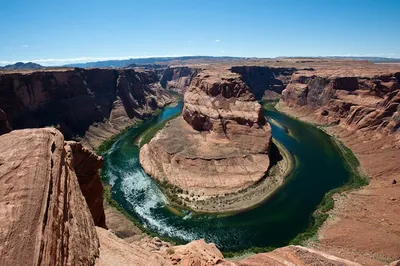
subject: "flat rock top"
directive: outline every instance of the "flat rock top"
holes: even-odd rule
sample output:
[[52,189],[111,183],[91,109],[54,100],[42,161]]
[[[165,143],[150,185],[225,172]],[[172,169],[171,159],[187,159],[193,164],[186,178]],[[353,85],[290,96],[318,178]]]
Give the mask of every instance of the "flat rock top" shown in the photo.
[[387,65],[381,64],[360,66],[354,66],[350,64],[349,65],[345,65],[338,67],[333,68],[330,66],[326,68],[317,69],[313,70],[300,70],[295,73],[295,75],[299,75],[311,77],[312,76],[316,76],[328,78],[352,77],[367,78],[372,78],[380,76],[388,75],[392,75],[396,73],[400,73],[400,65]]
[[187,91],[189,92],[185,96],[191,93],[200,93],[202,92],[206,95],[212,97],[222,97],[226,100],[233,99],[243,101],[254,101],[255,97],[251,91],[244,83],[241,78],[239,74],[233,72],[226,68],[210,68],[202,71],[195,77]]

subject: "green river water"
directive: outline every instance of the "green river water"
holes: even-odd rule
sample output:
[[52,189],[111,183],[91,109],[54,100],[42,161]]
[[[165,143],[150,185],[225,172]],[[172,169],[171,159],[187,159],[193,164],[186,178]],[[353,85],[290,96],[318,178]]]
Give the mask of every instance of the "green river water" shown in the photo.
[[283,127],[271,124],[273,137],[288,149],[296,159],[296,166],[287,178],[286,182],[275,194],[262,204],[254,209],[230,216],[206,215],[194,215],[188,211],[181,216],[175,215],[166,206],[168,202],[154,181],[141,168],[138,157],[139,151],[134,139],[145,130],[154,124],[159,123],[182,111],[182,102],[176,106],[167,108],[157,117],[135,128],[131,129],[119,138],[107,152],[103,154],[104,159],[103,176],[105,182],[111,185],[112,198],[145,227],[158,235],[170,238],[182,242],[203,238],[208,242],[213,242],[224,251],[239,251],[253,247],[282,246],[287,244],[300,233],[308,229],[312,220],[312,214],[328,191],[343,185],[350,179],[351,173],[338,148],[329,136],[315,127],[298,121],[276,111],[264,110],[265,114],[269,119],[273,119]]

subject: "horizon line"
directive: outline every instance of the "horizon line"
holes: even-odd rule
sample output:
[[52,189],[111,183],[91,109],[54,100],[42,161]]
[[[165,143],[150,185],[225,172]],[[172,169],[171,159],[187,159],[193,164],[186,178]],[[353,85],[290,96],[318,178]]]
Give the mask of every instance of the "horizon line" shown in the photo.
[[380,58],[400,60],[400,57],[392,57],[383,55],[375,54],[355,55],[357,54],[333,55],[305,56],[285,56],[267,57],[245,56],[216,55],[178,55],[174,54],[172,55],[162,55],[140,56],[127,56],[105,57],[88,57],[66,58],[52,58],[42,59],[26,60],[0,61],[0,66],[12,65],[20,62],[25,63],[31,63],[29,62],[40,64],[43,66],[64,66],[70,64],[79,64],[92,63],[104,61],[110,61],[114,60],[119,61],[135,59],[162,58],[168,58],[191,57],[221,57],[244,58],[263,59],[296,58],[326,58],[333,57],[350,58],[354,57],[359,58]]

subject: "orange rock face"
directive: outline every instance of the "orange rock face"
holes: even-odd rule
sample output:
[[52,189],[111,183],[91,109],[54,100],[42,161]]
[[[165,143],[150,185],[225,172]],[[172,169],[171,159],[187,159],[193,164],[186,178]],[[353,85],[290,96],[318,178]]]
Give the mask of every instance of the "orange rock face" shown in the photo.
[[342,123],[354,129],[367,130],[378,130],[382,129],[389,132],[393,132],[397,131],[400,125],[400,112],[399,108],[400,100],[400,72],[388,72],[382,73],[378,71],[375,72],[370,70],[365,73],[352,72],[350,71],[337,72],[325,70],[321,71],[300,71],[293,75],[290,82],[282,94],[282,103],[290,107],[294,107],[307,106],[319,112],[319,120],[328,123]]
[[98,170],[103,166],[103,159],[85,147],[80,143],[72,141],[68,141],[65,146],[70,162],[70,164],[73,168],[77,177],[80,188],[92,215],[95,225],[100,227],[107,228],[105,218],[103,203],[103,185]]
[[294,75],[291,82],[286,89],[279,104],[279,110],[309,122],[320,124],[332,124],[328,127],[324,127],[325,131],[339,138],[346,146],[352,150],[359,160],[361,171],[369,177],[369,184],[361,189],[348,192],[344,195],[335,195],[335,207],[331,214],[330,218],[320,231],[319,241],[316,247],[332,254],[339,255],[352,260],[356,259],[361,263],[367,265],[384,265],[383,261],[391,261],[400,257],[400,226],[398,215],[400,208],[398,202],[400,171],[399,103],[400,75],[399,68],[394,66],[392,70],[376,66],[370,69],[357,68],[344,70],[340,68],[336,70],[301,71]]
[[153,114],[155,110],[170,103],[173,99],[159,83],[159,78],[156,72],[130,69],[119,70],[113,69],[81,69],[48,70],[40,70],[35,72],[19,73],[0,73],[0,107],[4,113],[0,111],[0,133],[9,131],[8,127],[13,129],[30,128],[35,128],[47,126],[56,126],[64,135],[67,140],[77,136],[82,137],[84,144],[95,148],[103,141],[133,123],[136,119],[140,119]]
[[145,171],[153,177],[161,181],[165,180],[191,193],[201,196],[211,196],[238,191],[255,183],[263,177],[268,169],[270,163],[268,154],[271,140],[271,128],[264,118],[260,104],[256,102],[254,96],[238,75],[226,70],[221,72],[205,71],[199,74],[192,82],[184,97],[184,106],[182,116],[169,122],[164,129],[160,131],[150,143],[142,147],[140,154],[140,161]]
[[99,244],[92,217],[80,190],[76,175],[66,158],[67,153],[64,147],[64,140],[62,134],[54,129],[38,129],[36,130],[19,130],[0,136],[0,261],[0,265],[94,265],[95,259],[99,254],[98,248]]

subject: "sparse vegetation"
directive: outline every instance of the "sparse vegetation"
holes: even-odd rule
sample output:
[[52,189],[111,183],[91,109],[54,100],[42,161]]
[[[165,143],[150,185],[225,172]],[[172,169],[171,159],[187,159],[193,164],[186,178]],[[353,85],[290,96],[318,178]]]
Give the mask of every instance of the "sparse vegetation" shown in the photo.
[[260,103],[265,110],[269,110],[276,111],[276,107],[275,109],[276,104],[280,101],[278,100],[262,100]]
[[329,211],[334,208],[334,202],[333,195],[337,193],[341,193],[347,191],[357,189],[368,184],[368,177],[361,173],[359,168],[360,164],[357,158],[352,151],[343,144],[343,143],[336,139],[333,139],[335,142],[338,149],[341,153],[351,174],[350,180],[344,185],[338,188],[332,190],[325,194],[323,199],[317,208],[313,215],[312,221],[310,221],[310,227],[304,232],[296,236],[290,243],[294,245],[301,245],[305,241],[313,237],[317,234],[319,229],[328,218],[329,216]]
[[181,114],[179,113],[178,113],[165,120],[162,122],[150,127],[140,135],[138,144],[139,148],[140,148],[146,144],[151,141],[151,139],[155,136],[157,132],[163,128],[169,121],[179,116]]
[[95,151],[96,154],[101,155],[110,149],[111,147],[118,138],[124,134],[130,129],[134,127],[136,127],[142,124],[143,124],[144,121],[142,120],[137,120],[137,122],[135,122],[131,125],[122,130],[118,133],[112,136],[108,139],[102,142],[101,144]]

